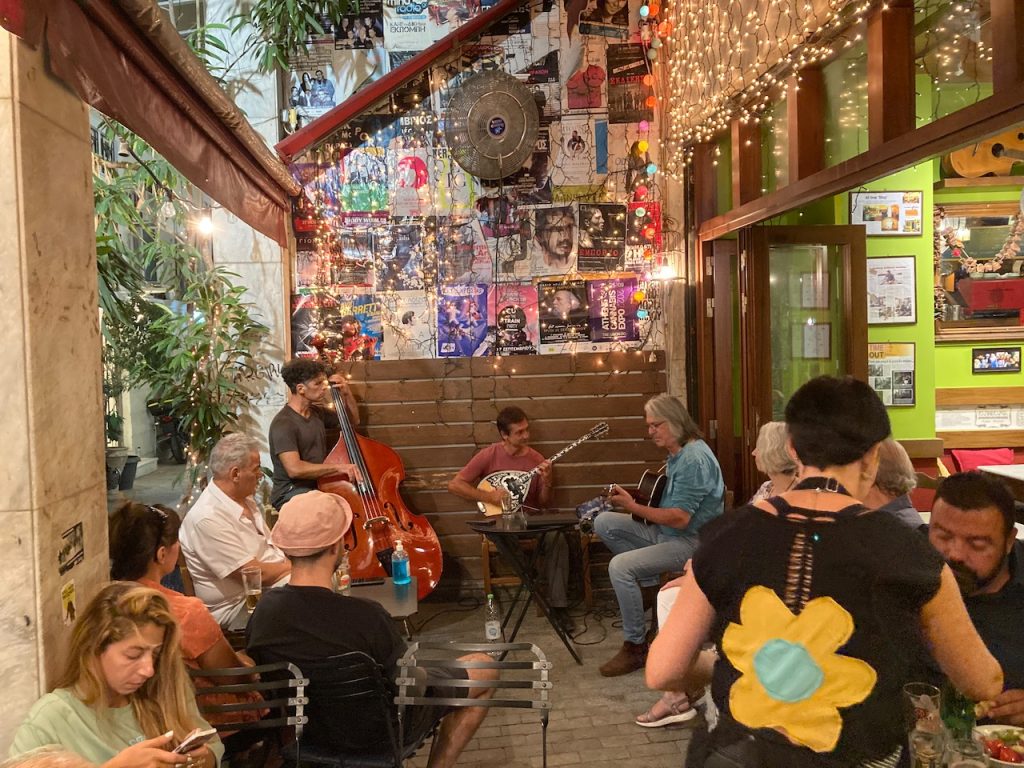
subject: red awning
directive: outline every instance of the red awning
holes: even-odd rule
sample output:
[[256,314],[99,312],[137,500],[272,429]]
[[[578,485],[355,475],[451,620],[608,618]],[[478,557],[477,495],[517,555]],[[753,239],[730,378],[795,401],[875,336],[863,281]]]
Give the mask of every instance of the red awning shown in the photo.
[[300,190],[286,169],[191,52],[153,0],[91,0],[81,3],[70,0],[0,0],[0,24],[34,47],[45,44],[52,73],[70,86],[83,100],[141,136],[190,181],[246,223],[284,246],[287,242],[290,198]]

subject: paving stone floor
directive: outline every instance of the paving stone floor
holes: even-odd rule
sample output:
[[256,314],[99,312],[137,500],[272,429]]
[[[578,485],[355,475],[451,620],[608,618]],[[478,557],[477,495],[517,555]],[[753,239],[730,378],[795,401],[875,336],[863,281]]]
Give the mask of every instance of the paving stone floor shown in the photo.
[[[648,730],[635,725],[632,718],[652,704],[657,694],[646,689],[641,671],[619,678],[602,678],[597,668],[617,651],[622,642],[613,595],[609,590],[597,590],[595,610],[586,614],[581,603],[570,610],[577,623],[576,648],[584,663],[577,665],[546,621],[531,606],[516,641],[536,643],[553,663],[550,722],[548,732],[548,765],[614,768],[624,764],[635,767],[681,768],[693,726],[699,719],[680,725]],[[540,768],[542,759],[540,714],[533,710],[493,709],[460,760],[460,768]],[[483,642],[484,610],[482,596],[457,603],[440,602],[428,597],[412,620],[415,638]],[[179,467],[161,465],[155,472],[137,479],[134,490],[109,494],[111,509],[127,497],[146,503],[166,503],[173,507],[180,496]],[[412,768],[425,768],[429,743],[407,764]],[[506,611],[513,593],[501,589],[498,594]]]

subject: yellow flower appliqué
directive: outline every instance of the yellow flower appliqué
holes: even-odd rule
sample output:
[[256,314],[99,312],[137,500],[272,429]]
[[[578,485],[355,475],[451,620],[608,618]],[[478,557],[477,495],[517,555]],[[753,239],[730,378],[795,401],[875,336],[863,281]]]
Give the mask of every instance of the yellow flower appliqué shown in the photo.
[[843,727],[838,708],[851,706],[864,700],[871,693],[877,678],[875,670],[864,661],[834,653],[851,637],[855,625],[849,613],[830,597],[811,600],[799,616],[794,616],[773,590],[757,585],[747,591],[740,606],[740,624],[730,623],[724,634],[721,648],[741,676],[731,688],[729,701],[732,715],[737,721],[751,728],[775,728],[794,742],[818,752],[827,752],[835,748]]

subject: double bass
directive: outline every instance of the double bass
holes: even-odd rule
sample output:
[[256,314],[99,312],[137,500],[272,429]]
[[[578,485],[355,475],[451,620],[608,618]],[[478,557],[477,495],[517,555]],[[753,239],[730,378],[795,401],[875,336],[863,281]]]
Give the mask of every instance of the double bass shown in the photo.
[[424,599],[438,584],[442,570],[442,556],[438,537],[426,517],[412,512],[401,498],[399,487],[406,474],[399,455],[389,446],[356,433],[338,389],[333,384],[330,388],[340,427],[340,439],[324,460],[325,464],[355,464],[362,476],[362,481],[352,483],[341,475],[329,475],[318,480],[319,490],[340,495],[348,501],[353,511],[353,522],[344,540],[353,579],[377,578],[391,575],[391,555],[397,542],[401,541],[409,557],[410,573],[417,577],[418,599]]

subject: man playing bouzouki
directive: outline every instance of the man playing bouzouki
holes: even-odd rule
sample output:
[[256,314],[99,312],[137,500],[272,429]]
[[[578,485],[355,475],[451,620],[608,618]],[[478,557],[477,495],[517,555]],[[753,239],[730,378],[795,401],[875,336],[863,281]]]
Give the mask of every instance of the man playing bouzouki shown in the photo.
[[[529,508],[543,508],[550,502],[553,486],[553,471],[550,463],[537,451],[529,447],[529,421],[524,411],[516,406],[503,408],[496,420],[500,441],[480,450],[448,484],[448,491],[466,500],[501,507],[503,500],[520,503]],[[547,583],[548,600],[555,618],[568,631],[572,630],[572,621],[567,612],[568,548],[564,537],[558,535],[550,544],[544,558],[545,579]],[[530,472],[536,468],[537,472],[523,499],[512,499],[508,489],[477,486],[483,478],[500,471],[513,471]]]

